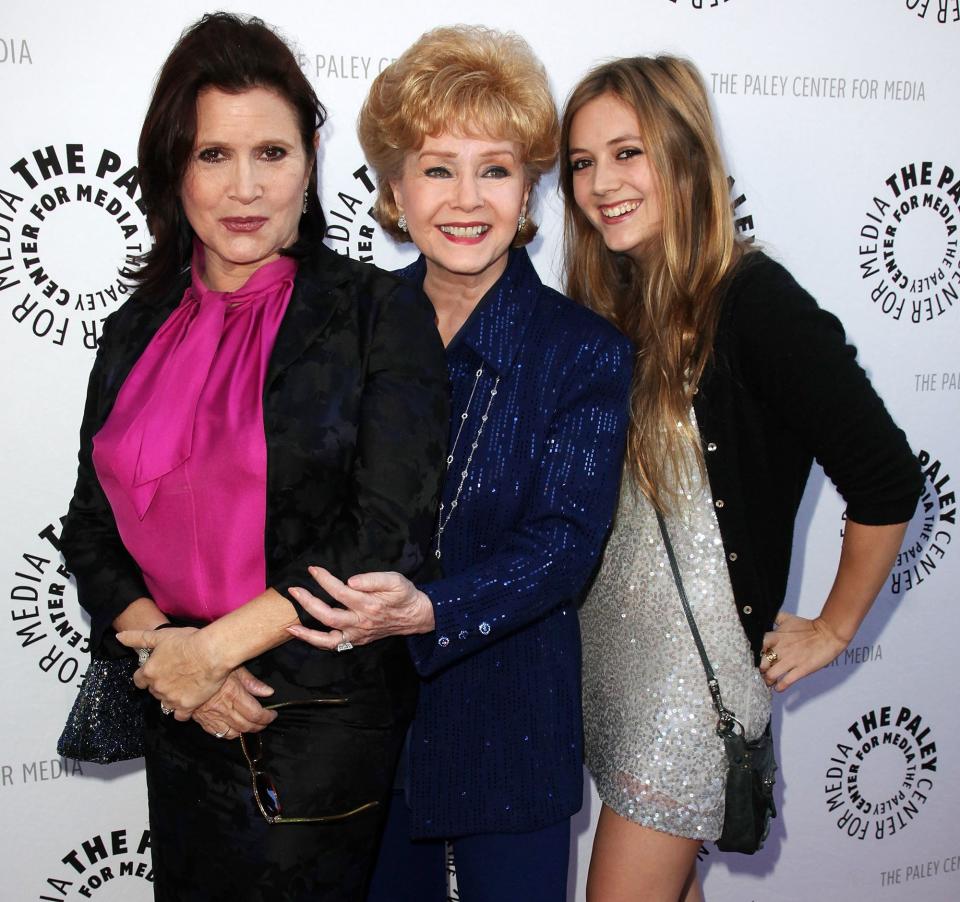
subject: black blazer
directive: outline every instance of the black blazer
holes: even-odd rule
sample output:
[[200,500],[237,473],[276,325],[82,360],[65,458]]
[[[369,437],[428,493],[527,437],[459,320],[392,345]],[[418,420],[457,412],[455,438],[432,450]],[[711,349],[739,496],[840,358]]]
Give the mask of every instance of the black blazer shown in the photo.
[[[429,304],[389,274],[321,247],[300,265],[291,299],[276,340],[264,386],[263,401],[267,454],[267,506],[265,537],[267,583],[288,597],[290,586],[315,586],[305,568],[320,563],[342,578],[368,570],[394,570],[422,578],[435,522],[437,497],[444,464],[449,418],[445,357]],[[92,464],[92,439],[108,416],[122,383],[158,329],[181,300],[190,276],[186,271],[166,296],[154,298],[139,292],[108,318],[91,375],[81,429],[78,478],[63,530],[62,546],[67,565],[76,578],[80,603],[92,617],[91,646],[99,657],[127,653],[113,638],[112,621],[135,599],[149,594],[138,566],[125,549]],[[304,643],[289,642],[270,653],[296,685],[328,682],[330,663],[360,656],[320,654]],[[297,605],[303,623],[319,625]]]

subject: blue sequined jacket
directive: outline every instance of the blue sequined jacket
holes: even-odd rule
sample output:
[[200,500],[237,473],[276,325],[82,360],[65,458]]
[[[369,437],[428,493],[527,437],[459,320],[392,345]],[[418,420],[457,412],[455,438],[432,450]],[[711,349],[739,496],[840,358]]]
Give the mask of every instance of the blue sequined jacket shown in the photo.
[[[505,273],[482,300],[446,350],[452,397],[451,448],[463,423],[443,489],[442,579],[421,586],[434,604],[436,631],[409,639],[412,656],[423,682],[409,747],[407,789],[414,837],[444,837],[489,832],[517,832],[538,829],[574,814],[582,802],[582,752],[580,700],[580,641],[576,605],[596,565],[616,505],[627,425],[633,350],[625,338],[599,317],[542,284],[524,250],[512,251]],[[400,274],[422,286],[426,266],[422,258]],[[489,402],[489,415],[478,441],[477,434]]]

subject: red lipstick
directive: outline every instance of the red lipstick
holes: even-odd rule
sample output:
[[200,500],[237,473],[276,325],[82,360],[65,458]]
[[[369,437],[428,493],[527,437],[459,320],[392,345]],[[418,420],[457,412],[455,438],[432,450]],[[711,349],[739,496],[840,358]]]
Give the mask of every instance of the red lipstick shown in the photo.
[[474,245],[483,241],[486,235],[490,230],[490,224],[482,222],[475,222],[457,223],[445,223],[437,227],[443,236],[452,243],[463,245]]

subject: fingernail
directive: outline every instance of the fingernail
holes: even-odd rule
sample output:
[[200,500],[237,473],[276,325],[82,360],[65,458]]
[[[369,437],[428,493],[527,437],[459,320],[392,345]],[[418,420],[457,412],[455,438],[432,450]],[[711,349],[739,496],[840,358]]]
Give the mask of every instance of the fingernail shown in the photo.
[[289,589],[290,594],[299,599],[301,597],[302,589],[295,587]]

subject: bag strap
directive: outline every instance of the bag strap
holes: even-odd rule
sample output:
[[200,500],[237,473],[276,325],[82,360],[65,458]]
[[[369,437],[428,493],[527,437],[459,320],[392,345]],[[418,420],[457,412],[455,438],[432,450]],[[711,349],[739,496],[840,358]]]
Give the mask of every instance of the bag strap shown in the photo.
[[732,712],[724,706],[718,681],[708,657],[687,598],[675,553],[664,518],[660,510],[655,508],[657,519],[675,582],[685,615],[702,663],[713,704],[720,719],[717,730],[721,735],[728,732],[739,723]]

